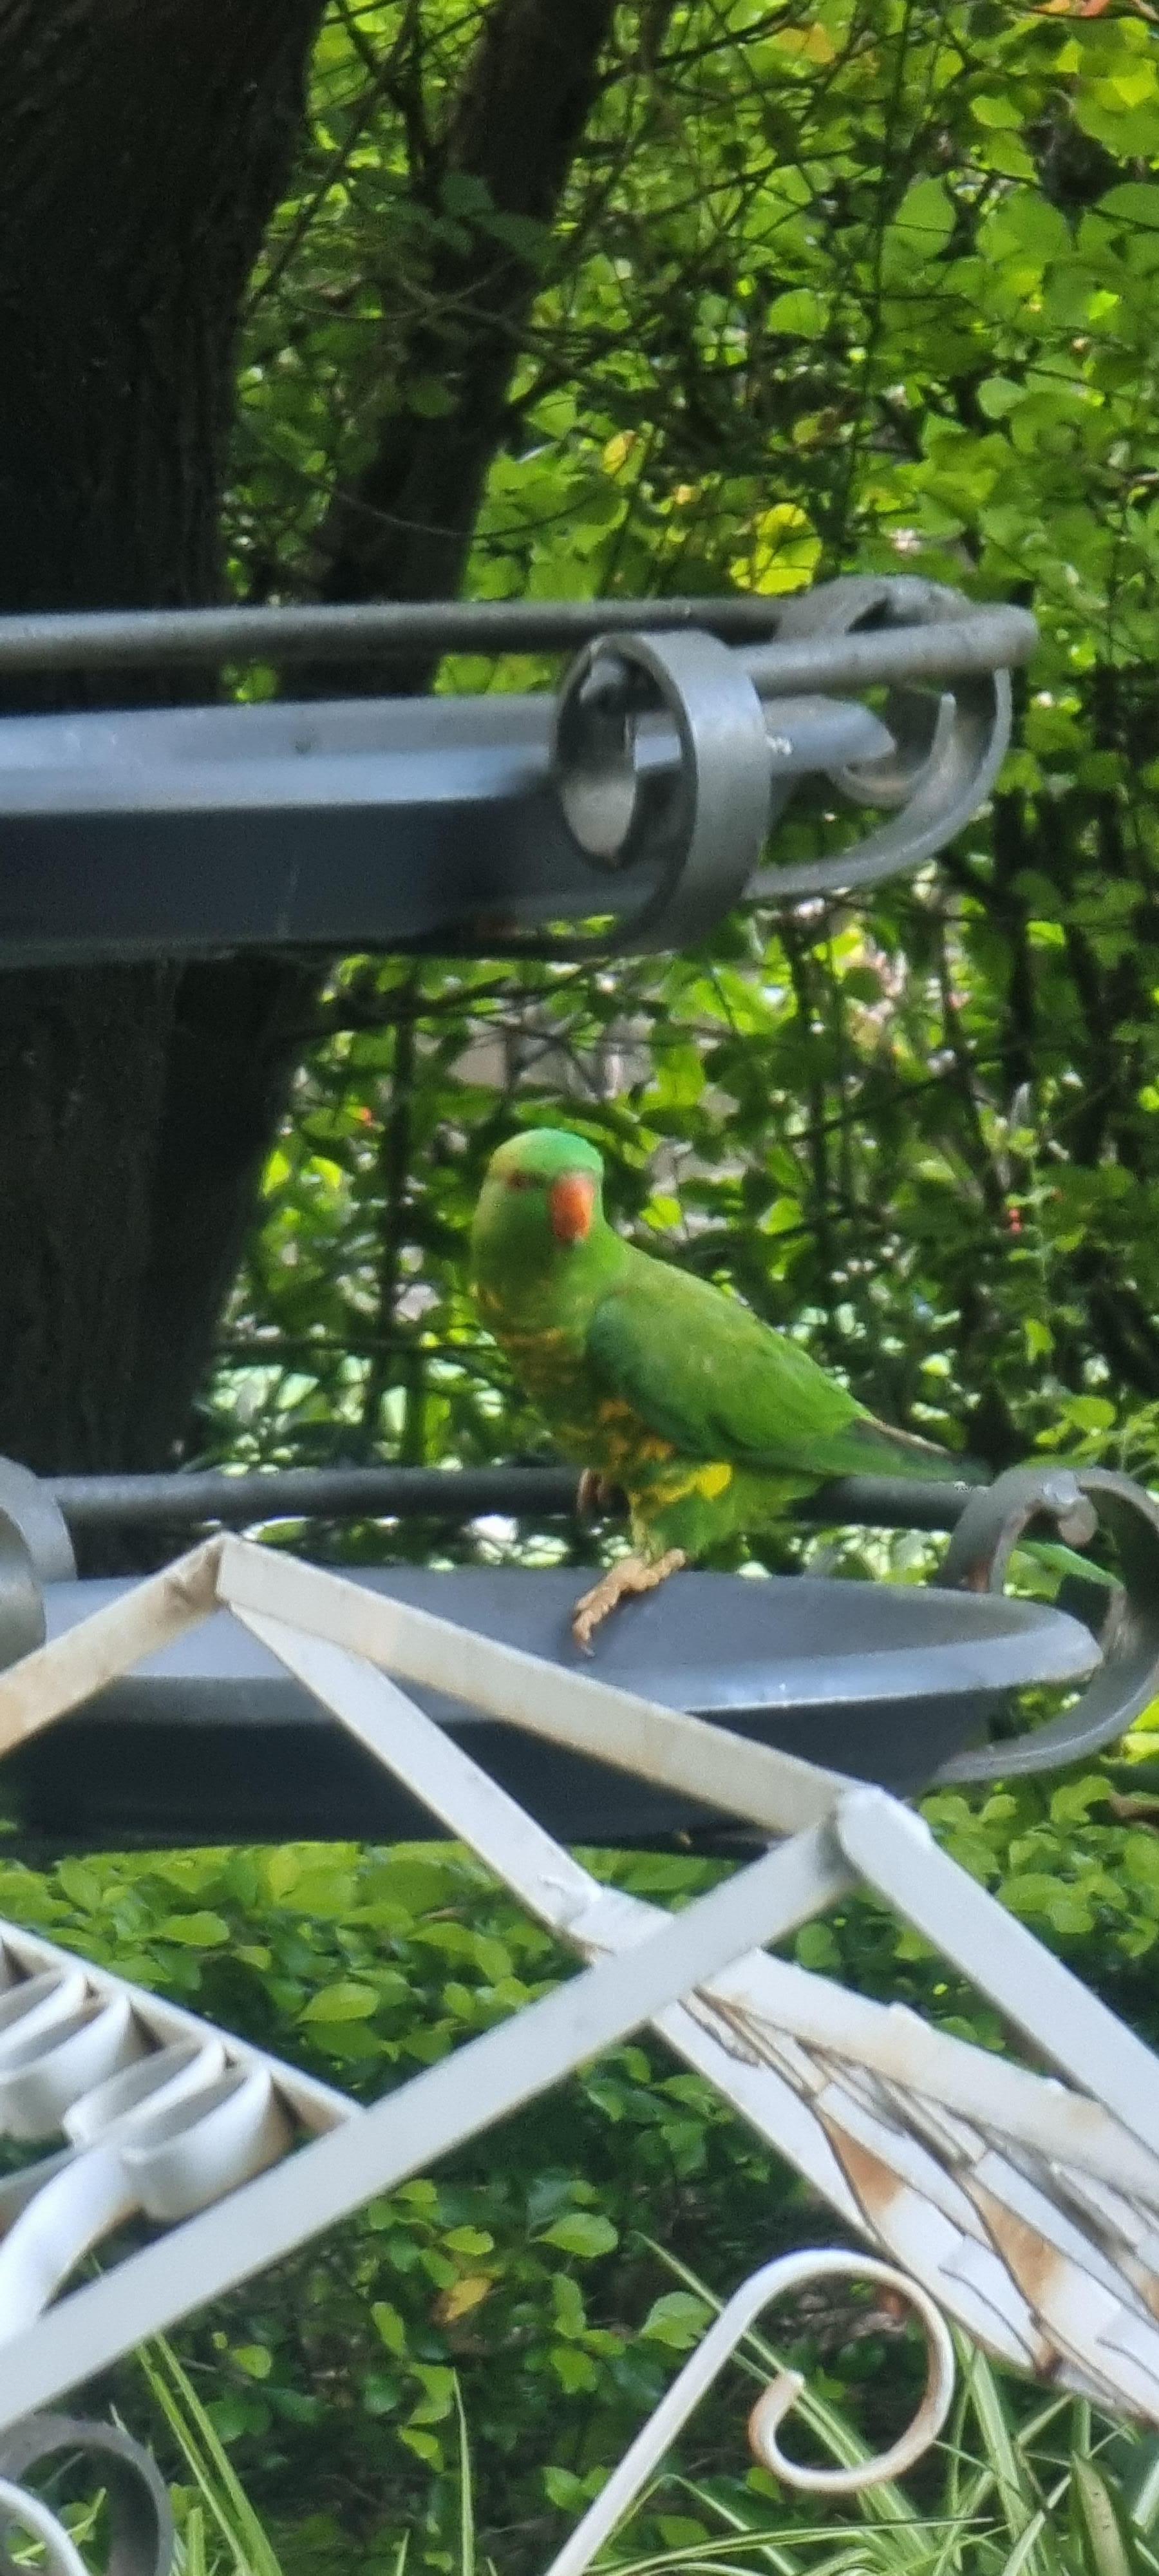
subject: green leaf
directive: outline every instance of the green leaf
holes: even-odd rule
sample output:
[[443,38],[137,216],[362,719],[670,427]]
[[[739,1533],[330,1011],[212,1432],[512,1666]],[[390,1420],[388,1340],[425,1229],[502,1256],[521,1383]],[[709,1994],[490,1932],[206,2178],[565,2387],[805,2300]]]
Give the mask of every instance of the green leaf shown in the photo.
[[378,2009],[378,1996],[375,1987],[349,1979],[341,1979],[324,1988],[312,1998],[304,2008],[301,2017],[303,2021],[314,2023],[342,2023],[366,2019]]
[[1067,1417],[1079,1429],[1086,1432],[1096,1432],[1112,1428],[1116,1419],[1116,1406],[1106,1399],[1088,1394],[1067,1399],[1065,1406]]
[[768,330],[804,339],[812,339],[822,336],[831,327],[832,315],[830,305],[812,289],[802,287],[788,290],[773,300],[766,317]]
[[1159,232],[1159,186],[1153,183],[1129,182],[1111,188],[1098,201],[1097,214],[1111,218],[1126,228],[1147,233]]
[[801,1966],[819,1973],[834,1971],[840,1967],[841,1961],[839,1946],[830,1927],[824,1923],[817,1922],[803,1926],[796,1937],[794,1946],[796,1959]]
[[220,1915],[210,1912],[192,1912],[188,1914],[167,1916],[154,1927],[152,1937],[160,1941],[175,1943],[192,1948],[203,1949],[219,1947],[231,1939],[230,1927]]
[[543,2233],[540,2241],[554,2246],[565,2252],[584,2259],[596,2257],[612,2251],[619,2242],[618,2230],[606,2218],[584,2212],[574,2212],[559,2219]]
[[1071,2461],[1071,2486],[1084,2562],[1090,2576],[1140,2576],[1145,2560],[1132,2537],[1127,2521],[1107,2482],[1093,2460],[1076,2454]]
[[441,2365],[430,2365],[414,2362],[412,2369],[424,2392],[408,2420],[411,2425],[433,2424],[445,2420],[454,2405],[455,2375],[453,2370]]
[[400,2313],[389,2301],[379,2300],[372,2304],[370,2313],[378,2336],[387,2349],[399,2358],[405,2358],[408,2350],[408,2338],[405,2322]]
[[573,2344],[559,2344],[551,2347],[548,2355],[549,2365],[567,2394],[572,2394],[590,2391],[598,2385],[598,2371],[591,2357]]
[[937,257],[947,247],[957,219],[955,206],[943,180],[928,177],[915,180],[908,188],[885,237],[883,252],[887,275],[896,275],[910,265]]
[[711,2320],[712,2311],[706,2302],[687,2292],[675,2291],[663,2295],[654,2302],[640,2331],[643,2338],[656,2341],[675,2351],[689,2350],[701,2340]]

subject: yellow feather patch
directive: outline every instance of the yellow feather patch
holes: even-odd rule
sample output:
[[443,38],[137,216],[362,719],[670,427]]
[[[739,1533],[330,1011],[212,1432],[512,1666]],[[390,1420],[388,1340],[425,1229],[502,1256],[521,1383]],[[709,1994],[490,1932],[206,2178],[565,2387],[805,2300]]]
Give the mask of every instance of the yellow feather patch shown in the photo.
[[643,1516],[647,1517],[659,1510],[665,1510],[674,1504],[687,1499],[697,1488],[697,1479],[693,1474],[672,1479],[650,1482],[642,1491],[635,1489],[632,1493],[632,1500]]
[[733,1478],[733,1468],[722,1462],[712,1464],[702,1469],[693,1480],[695,1489],[710,1501],[727,1489]]

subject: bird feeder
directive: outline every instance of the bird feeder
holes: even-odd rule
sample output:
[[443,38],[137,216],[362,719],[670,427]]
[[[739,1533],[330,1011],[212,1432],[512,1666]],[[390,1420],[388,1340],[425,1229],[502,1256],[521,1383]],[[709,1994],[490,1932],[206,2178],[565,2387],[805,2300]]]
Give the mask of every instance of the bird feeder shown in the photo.
[[[0,968],[277,949],[592,958],[684,947],[702,938],[743,898],[774,906],[861,889],[931,858],[969,819],[991,786],[1009,737],[1009,668],[1034,649],[1034,620],[1018,608],[973,606],[953,591],[910,577],[842,580],[784,604],[766,599],[88,614],[0,619],[0,673],[89,671],[115,696],[129,673],[231,665],[438,660],[442,655],[572,654],[558,691],[259,701],[0,718]],[[838,859],[778,867],[776,826],[807,782],[888,816]]]
[[[939,1527],[954,1532],[936,1584],[921,1586],[684,1572],[659,1593],[621,1606],[585,1657],[570,1635],[577,1571],[492,1568],[356,1570],[347,1580],[372,1600],[409,1606],[452,1624],[464,1641],[458,1682],[419,1675],[415,1694],[429,1716],[550,1831],[570,1843],[731,1848],[738,1828],[704,1793],[678,1796],[648,1777],[619,1778],[587,1750],[525,1737],[472,1688],[476,1653],[485,1639],[560,1672],[597,1678],[651,1706],[693,1716],[839,1774],[907,1794],[941,1781],[995,1778],[1090,1758],[1159,1693],[1159,1508],[1139,1486],[1106,1470],[1019,1470],[984,1490],[857,1477],[822,1491],[812,1509],[822,1519]],[[14,1746],[0,1771],[0,1804],[30,1852],[309,1839],[409,1839],[424,1823],[406,1784],[380,1768],[253,1634],[221,1615],[175,1638],[80,1704],[48,1733]],[[538,1518],[575,1512],[575,1479],[534,1470],[454,1473],[375,1469],[284,1474],[40,1479],[0,1461],[0,1656],[9,1664],[117,1612],[136,1590],[128,1579],[77,1579],[72,1535],[125,1526],[265,1528],[278,1521],[434,1517],[450,1522],[504,1509]],[[1081,1615],[1002,1593],[1011,1547],[1030,1525],[1083,1542],[1101,1518],[1121,1560],[1122,1584],[1092,1589],[1103,1641]],[[1074,1703],[1055,1721],[1020,1733],[1018,1711],[1028,1692],[1082,1686]]]
[[[218,1535],[73,1623],[0,1675],[0,1748],[52,1734],[78,1702],[222,1618],[240,1627],[444,1830],[459,1838],[581,1962],[575,1973],[366,2107],[16,1923],[0,1923],[0,2134],[40,2151],[0,2183],[0,2516],[42,2541],[51,2576],[85,2576],[71,2536],[22,2478],[69,2447],[122,2499],[114,2521],[122,2576],[169,2576],[172,2527],[149,2459],[54,2410],[138,2343],[216,2302],[637,2032],[651,2030],[792,2166],[853,2242],[762,2263],[732,2296],[547,2573],[581,2576],[748,2325],[783,2291],[850,2274],[890,2293],[921,2320],[930,2354],[926,2399],[890,2451],[833,2473],[793,2462],[777,2435],[803,2384],[781,2374],[760,2396],[748,2430],[758,2459],[787,2484],[845,2492],[898,2474],[937,2436],[953,2392],[949,2319],[1008,2366],[1152,2429],[1159,2427],[1159,2061],[889,1795],[723,1723],[703,1720],[244,1539]],[[429,1690],[480,1706],[530,1742],[593,1757],[623,1783],[639,1776],[678,1802],[706,1798],[762,1850],[674,1914],[598,1880],[422,1704]],[[776,1956],[777,1946],[860,1891],[869,1892],[994,2010],[1024,2052],[999,2056]],[[1044,1501],[1024,1480],[986,1499],[1003,1546]],[[957,1569],[974,1580],[985,1532],[975,1519]],[[1137,1511],[1117,1478],[1096,1488],[1113,1516]],[[101,2270],[75,2282],[82,2258],[100,2250]]]
[[[764,2262],[733,2296],[548,2572],[581,2576],[750,2322],[783,2290],[850,2272],[908,2302],[928,2337],[930,2384],[915,2423],[887,2455],[835,2473],[794,2466],[778,2437],[801,2383],[782,2374],[758,2402],[749,2431],[760,2460],[786,2483],[845,2492],[908,2466],[944,2421],[954,2370],[946,2316],[1010,2366],[1159,2427],[1159,2063],[934,1842],[897,1793],[1060,1766],[1111,1742],[1159,1689],[1159,1508],[1123,1476],[1037,1465],[975,1492],[854,1478],[816,1498],[822,1518],[948,1530],[938,1581],[925,1587],[687,1575],[618,1613],[586,1661],[571,1642],[572,1575],[481,1568],[330,1574],[231,1533],[281,1520],[575,1509],[574,1481],[536,1472],[44,1479],[0,1462],[0,1806],[26,1848],[444,1831],[464,1841],[581,1963],[574,1976],[368,2108],[14,1923],[0,1924],[0,2135],[42,2151],[0,2182],[0,2519],[41,2544],[49,2576],[85,2576],[75,2541],[29,2482],[65,2453],[86,2456],[109,2503],[117,2576],[168,2576],[173,2532],[158,2473],[129,2435],[58,2413],[70,2390],[430,2164],[634,2032],[652,2028],[789,2162],[861,2245]],[[929,859],[967,822],[994,779],[1009,731],[1009,668],[1032,648],[1031,620],[904,579],[838,583],[802,598],[555,607],[172,613],[0,621],[0,671],[83,669],[159,668],[522,652],[574,656],[552,693],[229,704],[0,719],[0,968],[276,948],[596,958],[690,945],[742,900],[774,906],[856,891]],[[1008,2061],[769,1954],[860,1888],[893,1911],[1022,2036],[1030,2063]],[[1032,1525],[1084,1546],[1104,1523],[1122,1574],[1102,1622],[1003,1595],[1009,1554]],[[734,1874],[673,1916],[599,1882],[567,1846],[671,1840],[741,1856]],[[77,1579],[73,1532],[147,1521],[210,1533],[144,1583]],[[884,815],[851,850],[814,864],[777,864],[776,825],[808,780]],[[1076,1695],[1060,1717],[1019,1733],[1021,1697],[1048,1684]],[[100,2250],[103,2271],[73,2286],[80,2258]]]

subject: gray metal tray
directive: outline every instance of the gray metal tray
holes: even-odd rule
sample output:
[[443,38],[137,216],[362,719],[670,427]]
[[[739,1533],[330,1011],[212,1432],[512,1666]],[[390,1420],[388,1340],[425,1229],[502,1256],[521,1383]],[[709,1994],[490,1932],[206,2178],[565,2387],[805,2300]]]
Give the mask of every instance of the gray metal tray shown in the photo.
[[[823,1764],[901,1791],[920,1786],[1030,1685],[1077,1683],[1100,1662],[1096,1641],[1075,1619],[1037,1604],[996,1596],[813,1578],[754,1579],[703,1573],[683,1575],[655,1595],[622,1607],[598,1637],[591,1670],[664,1705],[701,1715]],[[4,1762],[5,1808],[29,1844],[72,1849],[326,1838],[388,1839],[430,1833],[430,1820],[246,1632],[220,1614]],[[618,1843],[722,1839],[709,1798],[698,1808],[434,1695],[414,1696],[562,1840]],[[389,1569],[352,1578],[553,1661],[589,1668],[571,1641],[568,1620],[584,1578],[579,1571]],[[51,1584],[44,1593],[50,1638],[131,1588],[120,1581]]]

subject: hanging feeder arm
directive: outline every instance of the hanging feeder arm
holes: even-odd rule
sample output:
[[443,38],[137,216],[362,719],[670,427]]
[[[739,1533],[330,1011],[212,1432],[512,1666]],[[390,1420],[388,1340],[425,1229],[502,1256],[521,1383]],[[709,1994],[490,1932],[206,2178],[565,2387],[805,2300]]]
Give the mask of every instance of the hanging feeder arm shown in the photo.
[[[1019,607],[972,604],[957,592],[911,576],[842,579],[779,604],[762,598],[109,612],[0,618],[0,677],[88,672],[109,686],[137,673],[363,665],[378,684],[390,664],[435,666],[444,655],[573,655],[557,690],[241,701],[0,716],[0,968],[274,949],[591,960],[693,946],[745,900],[772,907],[848,895],[924,863],[965,825],[989,792],[1010,736],[1010,669],[1035,649],[1035,621]],[[835,857],[778,864],[776,832],[791,802],[810,781],[826,801],[889,809],[889,818]]]

